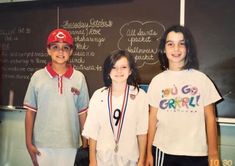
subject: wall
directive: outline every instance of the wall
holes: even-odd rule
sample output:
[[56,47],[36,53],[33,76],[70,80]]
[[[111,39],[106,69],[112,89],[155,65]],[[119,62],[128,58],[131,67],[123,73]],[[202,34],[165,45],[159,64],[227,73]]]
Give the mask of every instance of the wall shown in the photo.
[[[77,43],[77,52],[72,61],[77,69],[81,70],[87,77],[90,90],[90,95],[96,89],[102,85],[101,72],[100,68],[105,57],[111,50],[133,46],[128,40],[131,36],[138,37],[137,33],[141,30],[145,32],[156,31],[162,33],[162,27],[164,29],[174,23],[179,23],[179,1],[171,0],[162,1],[160,0],[124,0],[120,1],[104,1],[88,3],[48,3],[44,4],[33,2],[21,4],[9,5],[0,6],[1,12],[0,39],[1,43],[0,52],[0,96],[0,105],[4,106],[8,105],[21,106],[26,88],[30,77],[35,70],[44,66],[48,60],[45,50],[45,40],[50,30],[58,26],[66,28],[72,31]],[[233,19],[235,16],[235,0],[191,0],[186,2],[185,9],[185,25],[189,27],[193,33],[198,47],[198,53],[202,71],[209,75],[215,83],[224,99],[217,107],[217,114],[220,120],[218,124],[220,132],[220,145],[222,162],[223,166],[230,166],[235,164],[235,147],[234,143],[235,137],[235,129],[234,125],[235,109],[234,101],[235,49],[234,45],[235,37],[235,24]],[[0,160],[0,165],[30,165],[30,160],[25,148],[24,141],[24,111],[16,110],[10,111],[0,110],[0,147],[1,151]],[[144,57],[137,60],[142,77],[142,83],[148,84],[150,79],[159,72],[159,64],[151,52]],[[103,22],[113,22],[107,27],[101,27],[89,28],[89,37],[90,40],[81,39],[85,32],[78,31],[78,29],[88,30],[85,28],[76,28],[73,23],[93,25],[92,20]],[[136,42],[134,46],[139,47],[143,45],[145,50],[155,48],[155,45],[149,45],[144,42]],[[158,42],[158,35],[149,36],[152,42]],[[126,35],[124,41],[120,42],[123,38],[122,34]],[[143,37],[144,35],[139,32],[139,36]],[[92,42],[94,39],[100,42]],[[169,4],[172,5],[169,11]],[[90,48],[86,51],[87,46]],[[106,41],[101,42],[102,39]]]
[[[0,156],[0,166],[29,166],[31,165],[31,161],[25,146],[24,120],[25,112],[22,110],[15,111],[5,110],[0,110],[0,147],[1,151]],[[219,144],[221,160],[221,166],[235,166],[235,125],[227,123],[219,123],[218,126],[220,138],[219,136]]]
[[21,111],[13,111],[15,112],[4,110],[0,110],[0,147],[1,151],[0,156],[0,165],[3,166],[16,166],[14,165],[23,166],[28,166],[32,165],[30,159],[30,158],[27,152],[25,144],[24,119],[25,112],[23,110]]

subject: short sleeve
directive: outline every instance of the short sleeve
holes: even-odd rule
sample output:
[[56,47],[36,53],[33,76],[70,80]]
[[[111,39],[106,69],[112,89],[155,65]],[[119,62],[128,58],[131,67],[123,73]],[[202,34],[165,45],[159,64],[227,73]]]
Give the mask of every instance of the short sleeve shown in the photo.
[[140,98],[138,102],[138,113],[137,130],[137,135],[146,134],[147,134],[148,126],[148,111],[149,109],[147,100],[147,96],[145,92],[140,89],[139,96],[140,94]]
[[97,102],[98,96],[96,92],[95,92],[91,98],[90,100],[87,117],[85,122],[84,129],[82,133],[82,135],[88,139],[91,138],[95,140],[97,140],[97,138],[99,130],[98,115]]
[[36,113],[37,109],[37,94],[35,86],[36,80],[36,78],[35,73],[31,78],[26,92],[23,104],[23,107],[32,111],[35,111]]
[[81,76],[82,80],[80,89],[80,93],[78,97],[77,108],[78,108],[78,112],[81,113],[87,110],[89,102],[89,97],[87,85],[84,75],[82,74]]
[[148,104],[156,108],[158,107],[157,102],[157,100],[159,92],[157,92],[156,85],[156,77],[154,77],[150,83],[149,86],[147,93],[147,98]]
[[205,87],[204,88],[206,93],[205,94],[204,100],[203,103],[204,101],[204,106],[206,106],[210,104],[214,103],[220,100],[221,98],[221,97],[215,86],[211,80],[206,76],[205,77],[205,82],[204,80],[205,84],[204,82]]

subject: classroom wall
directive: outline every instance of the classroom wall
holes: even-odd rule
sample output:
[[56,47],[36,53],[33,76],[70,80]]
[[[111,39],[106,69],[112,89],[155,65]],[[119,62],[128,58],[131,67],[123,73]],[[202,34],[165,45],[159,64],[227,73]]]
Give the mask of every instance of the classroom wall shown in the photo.
[[[214,82],[222,96],[223,100],[217,105],[217,117],[235,118],[235,92],[235,71],[234,67],[235,59],[235,49],[234,45],[235,37],[235,24],[233,20],[235,16],[235,0],[209,0],[205,1],[201,0],[194,0],[186,1],[184,7],[181,6],[184,0],[114,0],[101,0],[97,3],[95,0],[87,2],[81,0],[75,1],[70,0],[58,2],[54,0],[53,1],[39,2],[41,1],[4,4],[0,4],[1,13],[0,20],[0,95],[5,97],[0,97],[0,106],[6,106],[11,105],[18,108],[22,106],[24,95],[28,85],[30,77],[36,70],[45,66],[49,59],[46,52],[46,39],[50,31],[58,26],[69,30],[75,39],[75,43],[76,49],[72,57],[71,62],[75,68],[83,72],[86,77],[89,89],[89,94],[92,95],[94,91],[103,85],[102,74],[102,65],[105,58],[109,52],[118,49],[128,49],[135,57],[140,73],[142,84],[148,84],[155,75],[161,72],[159,62],[156,56],[157,48],[159,41],[161,35],[166,28],[173,24],[179,24],[180,20],[184,20],[184,24],[190,28],[194,36],[198,49],[198,54],[200,65],[200,70],[207,74]],[[181,15],[183,8],[185,15]],[[172,5],[169,11],[169,4]]]
[[[104,59],[111,50],[122,48],[127,49],[131,47],[140,48],[146,51],[151,50],[144,55],[138,54],[138,51],[133,49],[133,53],[137,54],[136,58],[142,78],[142,82],[146,87],[153,76],[160,72],[159,62],[154,55],[160,34],[170,25],[180,22],[180,3],[184,0],[109,0],[111,1],[102,0],[98,2],[92,1],[88,3],[81,0],[76,3],[73,1],[68,0],[57,2],[30,2],[0,5],[1,14],[0,19],[0,105],[0,166],[20,165],[25,166],[30,165],[30,160],[25,148],[24,137],[24,110],[21,109],[24,95],[31,75],[36,70],[45,66],[48,59],[45,50],[45,40],[49,32],[54,28],[59,26],[70,30],[76,39],[77,49],[72,61],[77,69],[82,71],[86,75],[90,92],[90,96],[95,89],[103,85],[102,80],[101,66]],[[216,85],[224,100],[217,104],[218,125],[220,140],[221,159],[223,166],[230,166],[235,164],[235,147],[234,143],[235,137],[235,99],[234,95],[235,81],[235,49],[234,45],[235,37],[235,24],[234,20],[235,14],[235,0],[191,0],[185,2],[185,25],[189,27],[194,35],[197,46],[201,70],[210,76]],[[147,39],[151,42],[128,42],[133,37],[144,37],[148,31]],[[82,24],[94,25],[90,22],[106,23],[106,26],[98,26],[88,29],[82,28]],[[86,30],[89,30],[89,40],[81,39]],[[158,32],[158,34],[150,34],[150,32]],[[9,110],[8,105],[13,106]],[[97,42],[92,42],[92,40],[97,40]]]

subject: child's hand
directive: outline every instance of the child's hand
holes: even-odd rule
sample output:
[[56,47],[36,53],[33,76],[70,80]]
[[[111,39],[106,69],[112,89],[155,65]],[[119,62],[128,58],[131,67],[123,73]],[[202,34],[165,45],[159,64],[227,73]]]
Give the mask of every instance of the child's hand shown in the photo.
[[97,166],[97,163],[95,162],[91,162],[90,161],[89,166]]
[[147,153],[146,159],[145,166],[153,166],[153,157],[151,153],[149,154]]
[[41,156],[40,155],[40,153],[37,148],[33,145],[27,145],[27,149],[29,153],[34,166],[39,166],[38,162],[37,161],[37,155]]
[[144,161],[138,161],[137,166],[144,166]]

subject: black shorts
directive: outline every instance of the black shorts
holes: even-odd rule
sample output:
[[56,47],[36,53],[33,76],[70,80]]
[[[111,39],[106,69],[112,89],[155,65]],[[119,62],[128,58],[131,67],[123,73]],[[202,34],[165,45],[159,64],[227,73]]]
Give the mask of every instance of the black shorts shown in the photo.
[[208,166],[208,157],[206,156],[190,156],[172,155],[164,153],[154,146],[152,146],[152,152],[154,160],[154,166]]

